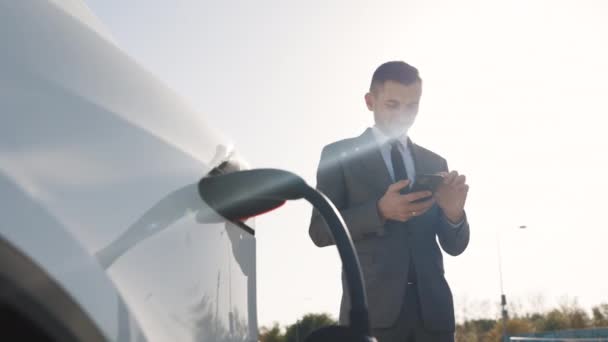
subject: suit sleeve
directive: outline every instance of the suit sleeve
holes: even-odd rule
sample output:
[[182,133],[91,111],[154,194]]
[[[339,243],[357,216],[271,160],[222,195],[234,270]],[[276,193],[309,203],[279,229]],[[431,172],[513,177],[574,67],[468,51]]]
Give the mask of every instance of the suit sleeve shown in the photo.
[[[379,198],[372,198],[368,201],[356,206],[349,206],[347,199],[347,189],[342,166],[338,152],[330,147],[325,147],[322,152],[321,158],[317,172],[317,189],[326,195],[334,204],[342,216],[353,240],[358,240],[369,234],[384,234],[384,224],[379,216],[377,205]],[[312,240],[317,246],[322,247],[335,244],[329,229],[323,217],[319,214],[317,210],[313,209],[309,230],[309,234]]]
[[[467,247],[469,242],[470,234],[469,224],[465,213],[464,221],[456,227],[448,221],[448,220],[441,210],[437,234],[441,246],[444,251],[452,256],[456,256],[462,253]],[[443,160],[443,170],[448,171],[447,161]]]

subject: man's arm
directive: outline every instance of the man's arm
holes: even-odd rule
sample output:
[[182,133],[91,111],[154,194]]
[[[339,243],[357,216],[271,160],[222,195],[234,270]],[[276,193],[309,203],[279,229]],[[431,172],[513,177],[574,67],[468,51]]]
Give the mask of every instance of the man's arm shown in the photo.
[[468,246],[470,234],[469,224],[465,216],[464,220],[458,227],[454,227],[442,213],[437,233],[441,247],[447,253],[453,256],[456,256],[462,253],[466,248]]
[[[321,158],[317,172],[317,189],[324,193],[334,204],[341,214],[354,241],[362,238],[367,234],[373,233],[380,234],[384,233],[384,225],[383,221],[379,216],[377,205],[379,198],[372,198],[368,201],[362,204],[355,206],[349,206],[347,198],[347,192],[342,165],[339,156],[339,151],[327,146],[322,151]],[[334,242],[330,232],[323,218],[319,215],[318,211],[313,209],[309,230],[309,234],[315,245],[320,247],[333,245]]]
[[[443,250],[450,255],[456,256],[462,253],[468,245],[470,237],[470,233],[469,224],[463,208],[462,213],[462,217],[456,222],[451,222],[447,215],[444,212],[440,207],[441,214],[440,221],[437,232],[440,244]],[[444,159],[442,168],[447,174],[448,170],[447,163]],[[464,207],[464,200],[462,204]],[[466,198],[466,192],[465,194],[465,200]]]

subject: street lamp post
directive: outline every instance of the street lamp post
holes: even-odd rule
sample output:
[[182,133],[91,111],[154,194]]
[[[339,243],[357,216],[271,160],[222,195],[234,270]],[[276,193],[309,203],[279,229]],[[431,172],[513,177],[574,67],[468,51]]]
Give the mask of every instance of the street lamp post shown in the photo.
[[[500,285],[501,293],[501,306],[502,328],[502,336],[503,342],[507,335],[506,332],[506,326],[508,318],[507,304],[507,300],[504,291],[503,283],[502,264],[501,250],[500,239],[500,234],[498,229],[497,234],[497,246],[499,270]],[[518,229],[525,229],[528,227],[525,225],[520,225]]]

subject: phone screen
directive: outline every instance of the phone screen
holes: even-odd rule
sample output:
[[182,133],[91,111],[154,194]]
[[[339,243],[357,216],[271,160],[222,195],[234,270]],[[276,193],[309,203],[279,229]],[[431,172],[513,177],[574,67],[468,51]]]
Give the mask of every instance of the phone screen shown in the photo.
[[437,188],[443,181],[443,176],[430,174],[422,174],[417,176],[416,175],[416,180],[412,188],[411,192],[427,191],[436,192]]

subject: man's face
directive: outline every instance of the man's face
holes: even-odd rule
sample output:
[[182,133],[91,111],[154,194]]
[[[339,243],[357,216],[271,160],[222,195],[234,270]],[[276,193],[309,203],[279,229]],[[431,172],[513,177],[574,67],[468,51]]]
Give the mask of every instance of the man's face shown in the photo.
[[418,112],[419,104],[422,92],[422,87],[421,82],[416,82],[407,86],[394,81],[386,81],[383,85],[377,86],[375,90],[365,95],[365,99],[369,110],[374,112],[375,124],[386,134],[396,138],[406,134],[408,130],[413,124]]

